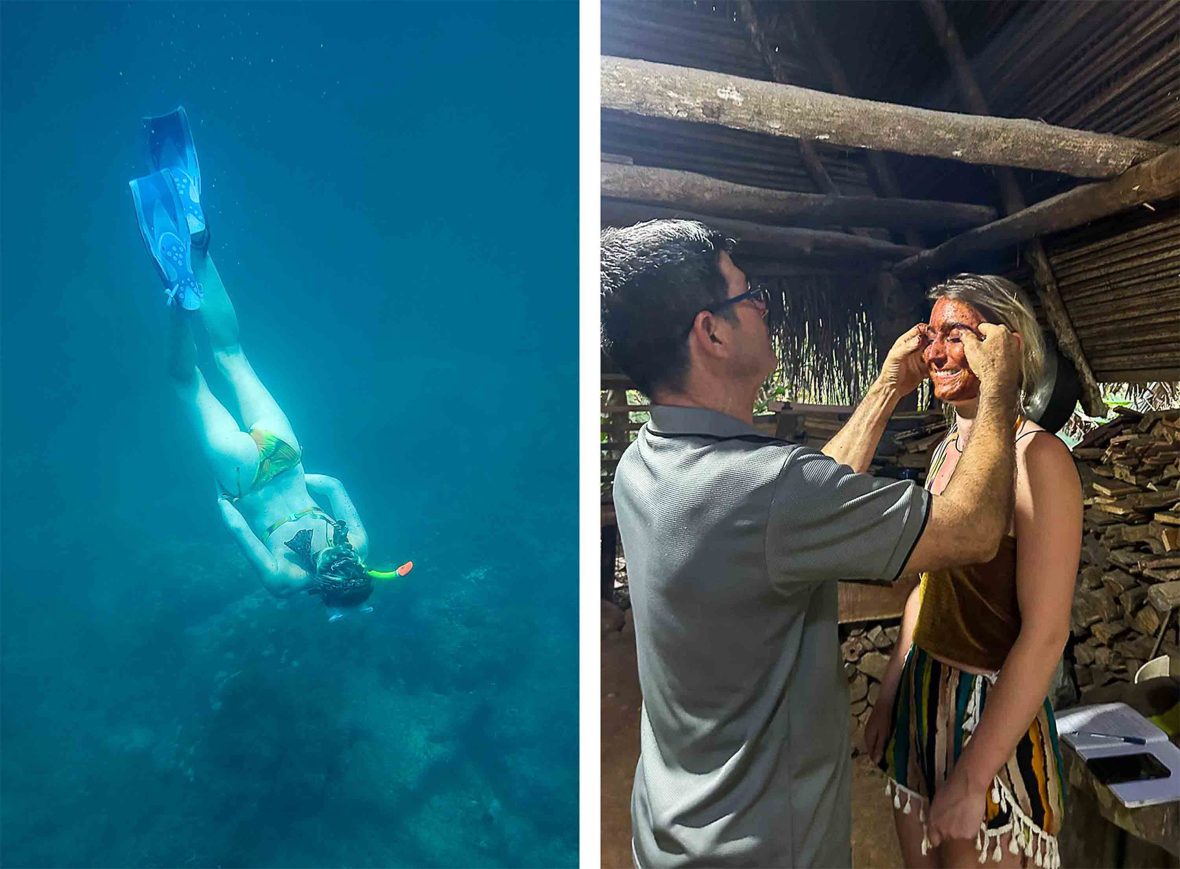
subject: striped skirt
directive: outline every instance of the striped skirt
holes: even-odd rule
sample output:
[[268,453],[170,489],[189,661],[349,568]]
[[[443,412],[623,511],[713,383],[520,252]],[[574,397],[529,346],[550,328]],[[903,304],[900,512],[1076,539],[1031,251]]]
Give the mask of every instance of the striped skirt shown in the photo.
[[[928,803],[946,779],[978,723],[995,677],[964,672],[939,661],[915,645],[908,654],[898,689],[892,728],[880,766],[888,776],[887,791],[893,798],[894,807],[908,814],[916,810],[924,827]],[[1064,789],[1055,720],[1047,698],[1006,764],[995,777],[988,794],[985,818],[975,842],[982,862],[1001,859],[1001,841],[1008,834],[1008,851],[1034,858],[1036,867],[1056,869],[1060,866],[1056,837],[1062,826]],[[929,843],[924,839],[922,847],[925,854]]]

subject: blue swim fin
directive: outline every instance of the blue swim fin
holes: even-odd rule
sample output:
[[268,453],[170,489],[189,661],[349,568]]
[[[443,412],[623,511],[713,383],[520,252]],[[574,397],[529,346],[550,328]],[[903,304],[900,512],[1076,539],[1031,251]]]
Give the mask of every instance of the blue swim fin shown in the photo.
[[178,304],[188,311],[200,309],[203,292],[193,273],[191,262],[191,242],[185,220],[185,213],[170,171],[166,169],[129,182],[136,210],[140,232],[165,286],[169,304]]
[[163,116],[144,118],[144,124],[147,140],[149,165],[152,172],[170,169],[183,208],[193,245],[199,249],[207,246],[207,226],[201,203],[201,179],[199,165],[187,114],[182,106]]

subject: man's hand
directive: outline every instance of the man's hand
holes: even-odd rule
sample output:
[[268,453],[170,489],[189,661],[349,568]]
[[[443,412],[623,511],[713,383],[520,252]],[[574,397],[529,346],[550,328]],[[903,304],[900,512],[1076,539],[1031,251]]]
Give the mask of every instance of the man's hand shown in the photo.
[[949,839],[972,839],[978,834],[985,818],[987,787],[973,788],[957,766],[938,790],[931,805],[928,824],[928,837],[931,845],[936,847],[943,841]]
[[881,384],[894,389],[899,397],[904,396],[915,390],[926,377],[927,366],[921,354],[929,342],[925,334],[926,324],[918,323],[896,340],[886,357],[878,380]]
[[1012,332],[1005,326],[981,322],[978,327],[978,335],[967,329],[962,330],[961,338],[968,365],[980,382],[982,388],[1014,391],[1021,378],[1022,340],[1019,334]]

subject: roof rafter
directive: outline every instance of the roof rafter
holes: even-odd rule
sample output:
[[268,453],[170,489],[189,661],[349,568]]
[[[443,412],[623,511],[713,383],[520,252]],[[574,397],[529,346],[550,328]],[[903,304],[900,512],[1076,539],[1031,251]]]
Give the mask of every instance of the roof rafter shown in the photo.
[[954,237],[935,248],[926,250],[893,266],[893,272],[903,277],[912,277],[922,273],[943,271],[972,255],[996,250],[1040,236],[1073,228],[1143,204],[1177,196],[1180,191],[1180,146],[1133,167],[1114,179],[1082,185]]
[[646,204],[685,208],[707,214],[777,225],[814,226],[870,226],[903,229],[909,226],[927,226],[941,229],[980,226],[996,219],[997,211],[987,206],[939,201],[813,194],[762,188],[730,182],[688,171],[604,162],[601,167],[601,192],[603,196]]
[[601,58],[601,107],[643,116],[694,121],[784,137],[817,141],[837,145],[943,158],[968,163],[1028,168],[1086,177],[1109,177],[1162,152],[1166,147],[1149,142],[1069,129],[1029,120],[986,117],[928,110],[831,94],[790,85],[751,80],[702,70],[614,57]]
[[745,221],[713,217],[677,207],[663,207],[605,199],[602,203],[602,219],[605,224],[623,226],[645,220],[675,218],[702,221],[718,231],[743,241],[759,243],[808,254],[852,255],[881,260],[900,260],[917,253],[919,249],[873,238],[838,232],[790,227],[772,226]]

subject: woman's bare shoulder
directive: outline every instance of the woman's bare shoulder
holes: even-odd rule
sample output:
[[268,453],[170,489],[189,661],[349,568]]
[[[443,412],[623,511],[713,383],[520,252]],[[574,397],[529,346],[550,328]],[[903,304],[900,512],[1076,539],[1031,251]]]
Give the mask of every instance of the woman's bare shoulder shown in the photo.
[[1051,479],[1073,482],[1078,478],[1070,448],[1059,437],[1033,422],[1026,421],[1018,434],[1016,448],[1018,486],[1027,486],[1034,475],[1042,480]]
[[1031,453],[1038,456],[1048,454],[1062,456],[1070,456],[1069,448],[1061,439],[1038,424],[1030,420],[1024,420],[1017,432],[1016,439],[1016,450],[1018,454]]

